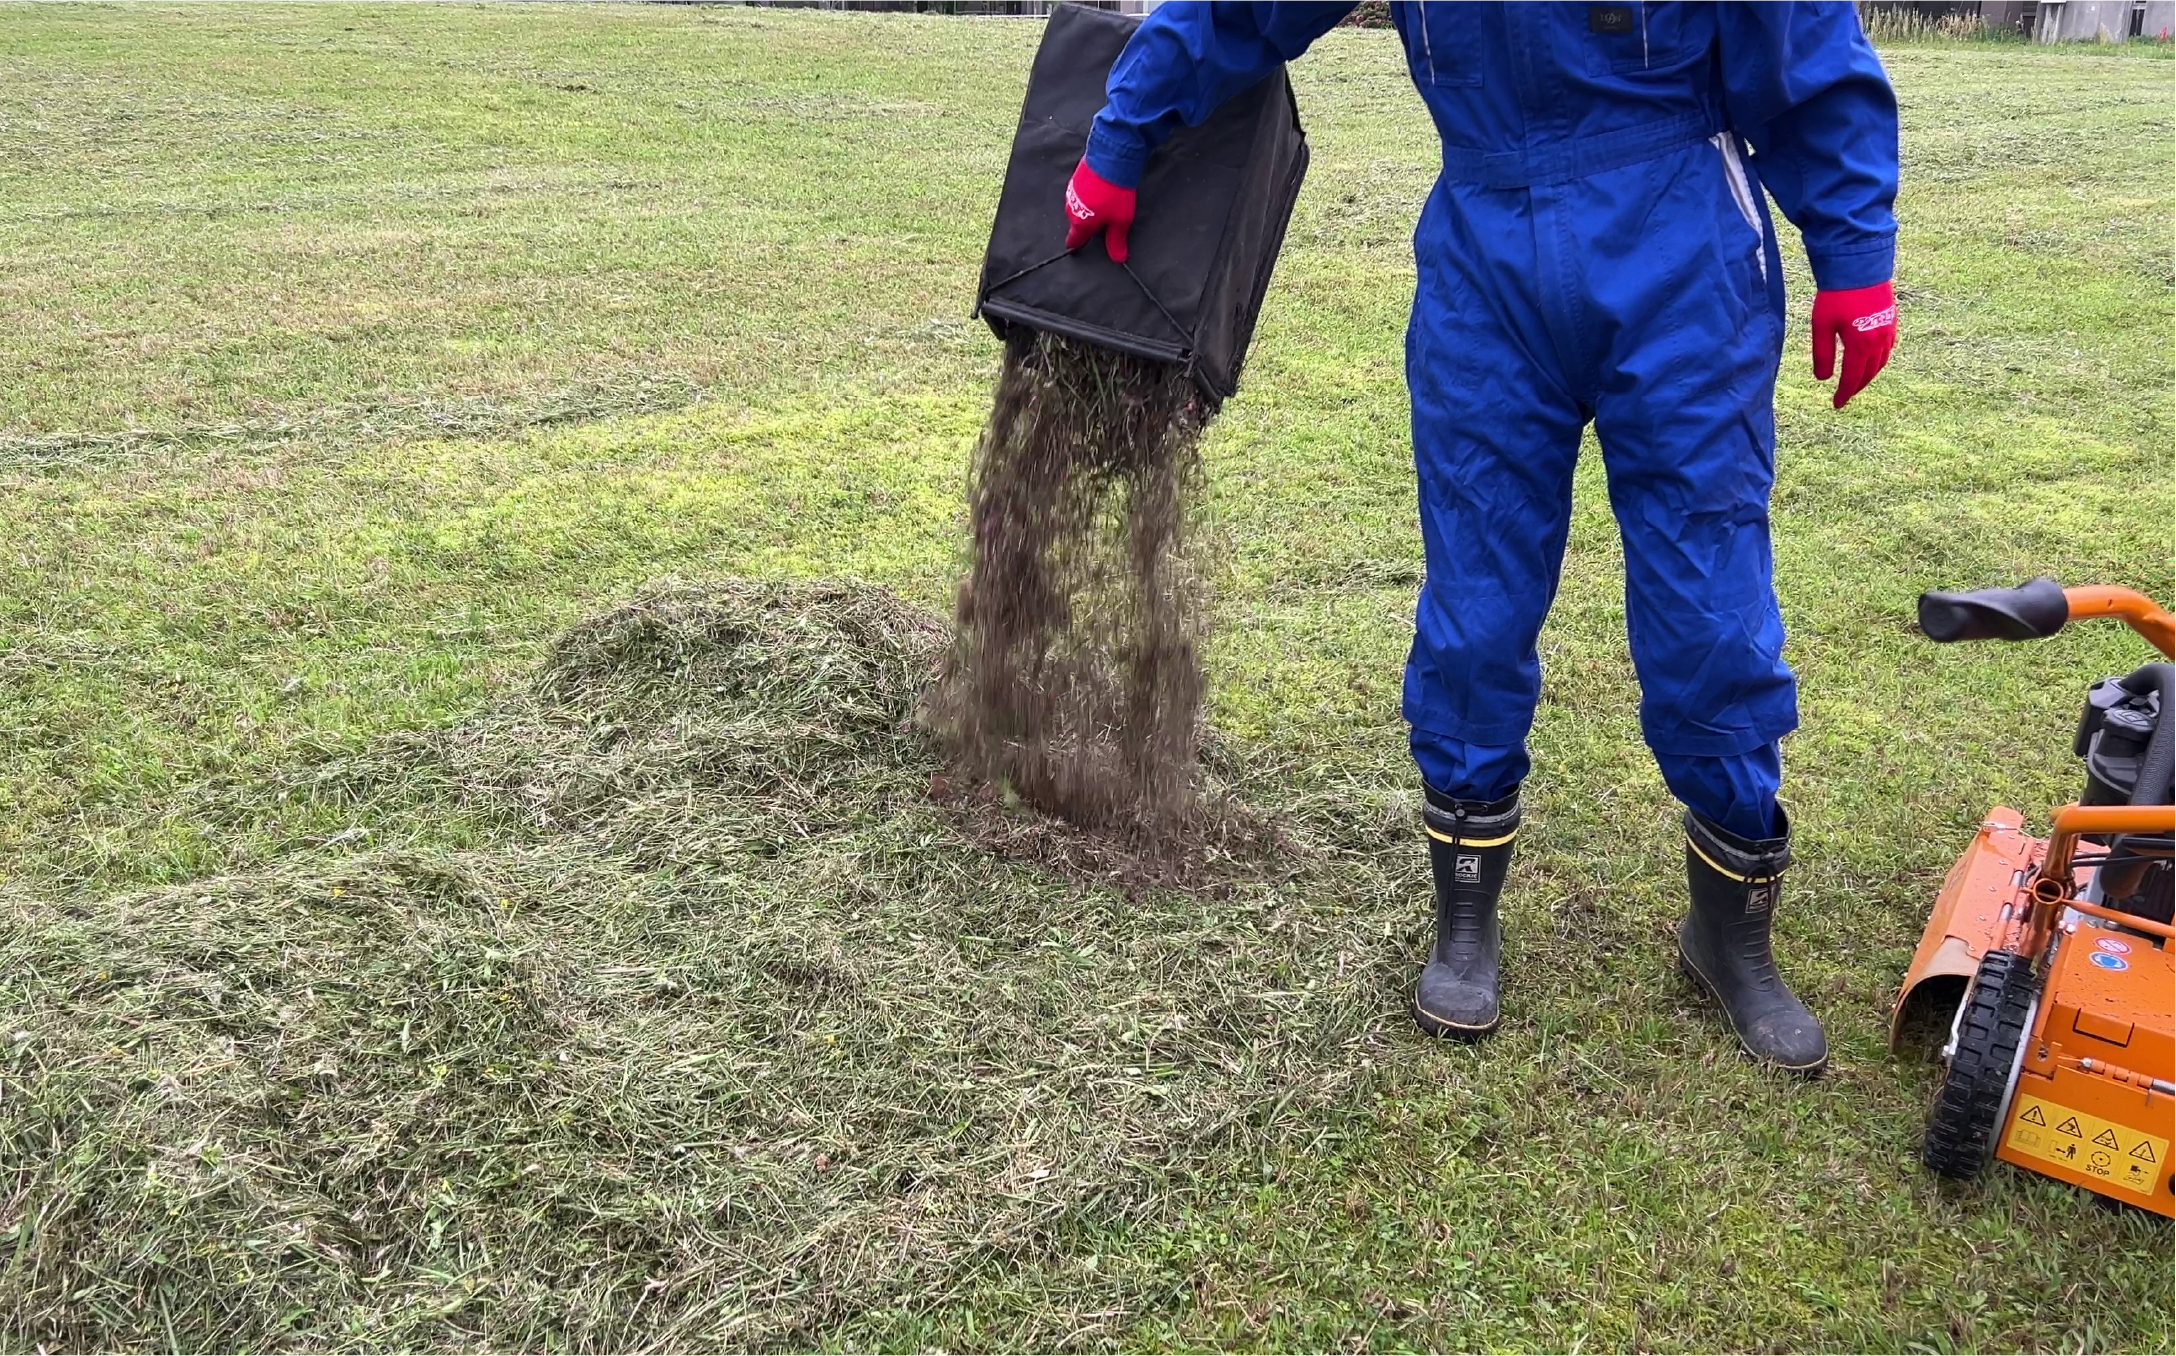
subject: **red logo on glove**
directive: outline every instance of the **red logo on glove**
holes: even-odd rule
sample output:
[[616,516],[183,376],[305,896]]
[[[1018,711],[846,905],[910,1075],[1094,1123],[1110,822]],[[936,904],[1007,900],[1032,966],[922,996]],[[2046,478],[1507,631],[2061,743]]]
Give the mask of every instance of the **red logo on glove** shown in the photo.
[[1812,311],[1812,367],[1817,380],[1826,380],[1836,373],[1836,352],[1840,343],[1844,357],[1833,403],[1840,410],[1882,370],[1895,348],[1897,313],[1893,284],[1885,282],[1871,287],[1818,291]]
[[1128,234],[1135,215],[1136,190],[1112,184],[1095,173],[1084,158],[1077,167],[1066,189],[1066,208],[1070,221],[1065,247],[1069,251],[1078,249],[1099,231],[1104,231],[1107,252],[1113,261],[1124,264],[1128,256]]

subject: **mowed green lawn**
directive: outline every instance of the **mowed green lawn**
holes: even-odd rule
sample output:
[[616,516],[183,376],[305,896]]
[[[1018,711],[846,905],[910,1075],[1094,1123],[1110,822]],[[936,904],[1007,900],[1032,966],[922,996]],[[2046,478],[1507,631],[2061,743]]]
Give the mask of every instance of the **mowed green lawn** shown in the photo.
[[[1241,391],[1208,439],[1217,589],[1211,701],[1222,773],[1294,837],[1288,859],[1229,865],[1196,887],[1126,888],[1030,821],[992,835],[930,800],[886,644],[915,625],[860,592],[752,592],[732,579],[859,578],[942,613],[959,569],[963,473],[994,375],[997,345],[966,313],[1037,24],[687,7],[0,5],[0,1345],[10,1348],[1010,1347],[2170,1349],[2171,1229],[2005,1167],[1970,1189],[1939,1188],[1915,1163],[1929,1068],[1886,1052],[1886,1010],[1944,871],[1991,803],[2041,816],[2077,786],[2068,728],[2086,682],[2146,657],[2122,630],[2091,626],[2038,646],[1939,650],[1912,631],[1916,592],[2032,576],[2172,591],[2172,66],[2161,52],[1917,46],[1885,52],[1905,110],[1900,354],[1870,392],[1835,414],[1801,351],[1808,278],[1791,248],[1793,332],[1778,399],[1777,576],[1804,698],[1786,769],[1800,858],[1779,930],[1786,969],[1831,1029],[1835,1068],[1807,1086],[1750,1067],[1671,968],[1682,871],[1672,807],[1638,740],[1615,533],[1590,455],[1547,653],[1528,830],[1507,902],[1507,1020],[1480,1048],[1424,1044],[1402,1011],[1428,908],[1397,689],[1419,565],[1400,353],[1432,140],[1390,33],[1339,31],[1293,70],[1315,157]],[[557,644],[567,629],[638,594],[652,601]],[[739,645],[758,615],[778,655]]]

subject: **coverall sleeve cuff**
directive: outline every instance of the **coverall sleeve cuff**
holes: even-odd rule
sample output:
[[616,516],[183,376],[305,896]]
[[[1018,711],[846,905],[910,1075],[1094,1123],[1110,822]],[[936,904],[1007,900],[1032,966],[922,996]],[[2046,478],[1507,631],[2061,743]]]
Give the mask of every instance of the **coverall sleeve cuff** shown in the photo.
[[1877,285],[1893,279],[1895,258],[1895,238],[1891,235],[1875,238],[1843,248],[1817,250],[1809,247],[1808,258],[1818,289],[1825,291],[1849,290]]
[[1149,148],[1136,130],[1109,126],[1105,115],[1099,114],[1092,125],[1087,141],[1085,157],[1090,169],[1110,183],[1123,188],[1137,188],[1149,155]]

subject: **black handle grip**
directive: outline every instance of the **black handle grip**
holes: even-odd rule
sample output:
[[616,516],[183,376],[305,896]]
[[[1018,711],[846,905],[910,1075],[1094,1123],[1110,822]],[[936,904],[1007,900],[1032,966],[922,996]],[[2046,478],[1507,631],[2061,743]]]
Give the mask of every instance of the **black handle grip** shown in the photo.
[[1931,639],[1943,643],[1973,640],[2024,640],[2049,638],[2063,628],[2068,619],[2068,603],[2060,584],[2043,576],[2012,588],[1989,589],[1960,593],[1923,592],[1918,601],[1919,628]]

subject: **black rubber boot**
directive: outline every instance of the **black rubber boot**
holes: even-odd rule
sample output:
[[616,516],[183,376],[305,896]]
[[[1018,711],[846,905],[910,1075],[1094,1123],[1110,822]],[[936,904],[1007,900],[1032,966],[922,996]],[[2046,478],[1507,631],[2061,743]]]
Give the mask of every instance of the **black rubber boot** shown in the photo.
[[1775,965],[1771,948],[1771,924],[1790,857],[1788,824],[1780,805],[1776,812],[1783,832],[1773,839],[1748,841],[1688,810],[1684,818],[1691,910],[1679,929],[1679,964],[1686,976],[1721,1004],[1744,1049],[1757,1059],[1809,1076],[1826,1067],[1827,1049],[1822,1026],[1785,983]]
[[1520,819],[1517,791],[1497,802],[1460,801],[1439,793],[1428,787],[1422,816],[1429,844],[1436,896],[1435,936],[1430,956],[1419,977],[1413,1011],[1420,1030],[1430,1035],[1475,1041],[1498,1024],[1500,937],[1498,905]]

